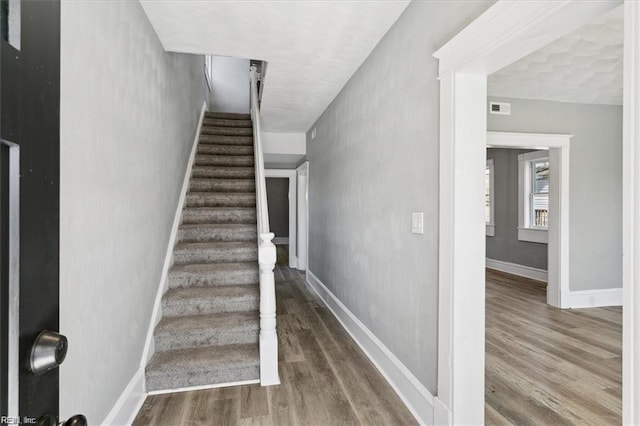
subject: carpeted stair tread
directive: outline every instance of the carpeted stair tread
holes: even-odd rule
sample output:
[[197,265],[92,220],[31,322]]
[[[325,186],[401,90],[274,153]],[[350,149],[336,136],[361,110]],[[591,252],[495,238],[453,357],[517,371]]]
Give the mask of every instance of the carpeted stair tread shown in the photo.
[[159,352],[203,346],[219,346],[237,344],[257,343],[259,336],[259,313],[255,311],[248,311],[244,312],[230,312],[211,314],[168,317],[163,318],[157,326],[154,332],[155,350]]
[[258,262],[236,262],[214,263],[178,264],[173,265],[169,272],[169,288],[186,287],[196,287],[257,284],[259,280],[258,267]]
[[217,119],[240,120],[251,120],[251,115],[248,113],[240,113],[218,112],[214,112],[207,111],[205,114],[205,119]]
[[221,166],[217,167],[205,166],[195,166],[192,171],[192,178],[210,178],[251,179],[255,179],[254,167],[227,167]]
[[229,192],[225,193],[207,192],[189,192],[186,196],[186,206],[191,207],[255,207],[256,203],[256,197],[255,192]]
[[252,156],[254,151],[253,146],[237,145],[199,144],[197,150],[198,154],[220,155],[237,156]]
[[249,119],[244,120],[240,119],[210,118],[205,118],[203,121],[203,125],[207,126],[224,127],[252,128],[252,121]]
[[204,178],[191,178],[189,189],[194,192],[232,192],[236,193],[241,192],[253,193],[255,195],[255,179],[226,179]]
[[161,319],[154,331],[154,354],[146,368],[146,382],[148,391],[163,390],[259,379],[259,309],[260,303],[253,134],[250,116],[246,114],[207,113],[203,122],[176,243],[173,249],[173,264],[168,273],[168,288],[161,300]]
[[253,146],[253,136],[244,136],[222,135],[215,135],[201,134],[199,140],[199,144],[203,145],[214,144],[218,145],[241,146]]
[[243,224],[256,223],[256,209],[249,207],[188,207],[183,210],[183,223],[188,224],[207,223],[211,224],[226,223],[239,223]]
[[205,242],[228,241],[249,241],[257,244],[257,228],[255,224],[183,224],[179,227],[178,234],[178,242]]
[[258,256],[257,242],[195,242],[193,243],[178,243],[174,249],[174,260],[176,264],[195,263],[234,262],[242,261],[243,262],[255,261],[257,264]]
[[255,311],[259,309],[259,285],[242,285],[238,286],[198,287],[177,288],[169,289],[162,298],[162,312],[163,318],[168,317],[187,315],[197,315],[227,312]]
[[238,156],[220,155],[200,154],[196,154],[194,164],[197,166],[213,166],[236,167],[252,167],[254,164],[254,156]]
[[155,353],[146,369],[147,391],[152,391],[164,389],[175,389],[221,383],[228,383],[259,379],[259,349],[258,344],[244,344],[240,345],[230,345],[192,348]]
[[253,136],[253,128],[235,127],[207,126],[206,124],[202,126],[201,131],[202,134],[218,135],[239,136]]

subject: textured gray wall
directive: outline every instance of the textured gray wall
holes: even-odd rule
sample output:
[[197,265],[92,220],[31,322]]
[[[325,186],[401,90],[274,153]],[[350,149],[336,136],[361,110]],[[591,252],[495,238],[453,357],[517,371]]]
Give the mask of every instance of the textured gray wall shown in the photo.
[[270,231],[274,233],[276,237],[289,237],[289,200],[288,196],[289,190],[289,178],[266,178],[266,188],[267,194]]
[[139,367],[165,257],[172,224],[200,111],[204,100],[204,57],[165,53],[138,2],[62,1],[61,94],[60,328],[70,341],[67,359],[60,369],[60,409],[62,419],[77,413],[86,414],[90,424],[101,424]]
[[512,102],[511,116],[488,115],[488,129],[492,131],[503,131],[545,133],[572,133],[570,153],[570,290],[583,290],[613,288],[622,287],[622,107],[618,106],[577,104],[543,101],[502,98],[490,98],[490,100]]
[[487,149],[487,159],[494,159],[494,192],[495,214],[495,236],[486,238],[486,258],[547,270],[547,244],[543,244],[523,241],[518,240],[518,162],[518,155],[531,150],[499,149]]
[[[438,277],[438,194],[439,84],[437,77],[437,62],[431,54],[488,8],[492,2],[486,1],[464,2],[431,1],[412,2],[316,123],[317,137],[311,141],[311,130],[307,134],[307,157],[309,164],[309,268],[407,367],[433,394],[436,389]],[[425,212],[424,235],[411,234],[411,214],[414,210]]]
[[246,59],[230,57],[214,56],[212,59],[212,86],[210,94],[210,110],[216,112],[250,113],[250,79],[249,75],[250,61]]

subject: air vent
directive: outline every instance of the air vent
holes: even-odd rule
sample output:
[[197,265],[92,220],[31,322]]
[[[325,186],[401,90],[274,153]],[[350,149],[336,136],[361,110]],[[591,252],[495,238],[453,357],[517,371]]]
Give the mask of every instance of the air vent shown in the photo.
[[511,113],[511,104],[509,103],[491,102],[489,104],[489,110],[490,114],[506,115],[510,115]]

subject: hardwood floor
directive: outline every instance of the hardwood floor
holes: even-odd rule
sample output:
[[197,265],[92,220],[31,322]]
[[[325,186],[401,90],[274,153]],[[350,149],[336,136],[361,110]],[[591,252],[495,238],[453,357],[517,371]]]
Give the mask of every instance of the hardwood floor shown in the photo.
[[560,310],[545,304],[546,292],[543,284],[510,275],[487,270],[486,302],[485,423],[498,425],[515,424],[563,425],[568,424],[612,425],[621,423],[621,381],[622,311],[621,307]]
[[331,425],[340,424],[401,425],[416,424],[416,421],[389,385],[329,311],[306,288],[303,275],[285,266],[276,266],[277,310],[281,382],[279,386],[264,387],[251,385],[150,396],[146,399],[133,425]]

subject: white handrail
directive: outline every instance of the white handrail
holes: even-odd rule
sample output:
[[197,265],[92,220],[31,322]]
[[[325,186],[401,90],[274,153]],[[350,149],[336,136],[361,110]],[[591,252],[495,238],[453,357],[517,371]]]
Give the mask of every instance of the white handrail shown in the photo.
[[276,257],[276,249],[272,241],[274,234],[269,231],[269,223],[261,132],[260,114],[257,85],[257,67],[250,67],[251,114],[253,125],[255,172],[256,194],[256,204],[258,239],[259,283],[260,291],[260,380],[262,386],[280,384],[278,370],[278,346],[276,328],[276,302],[274,272]]

